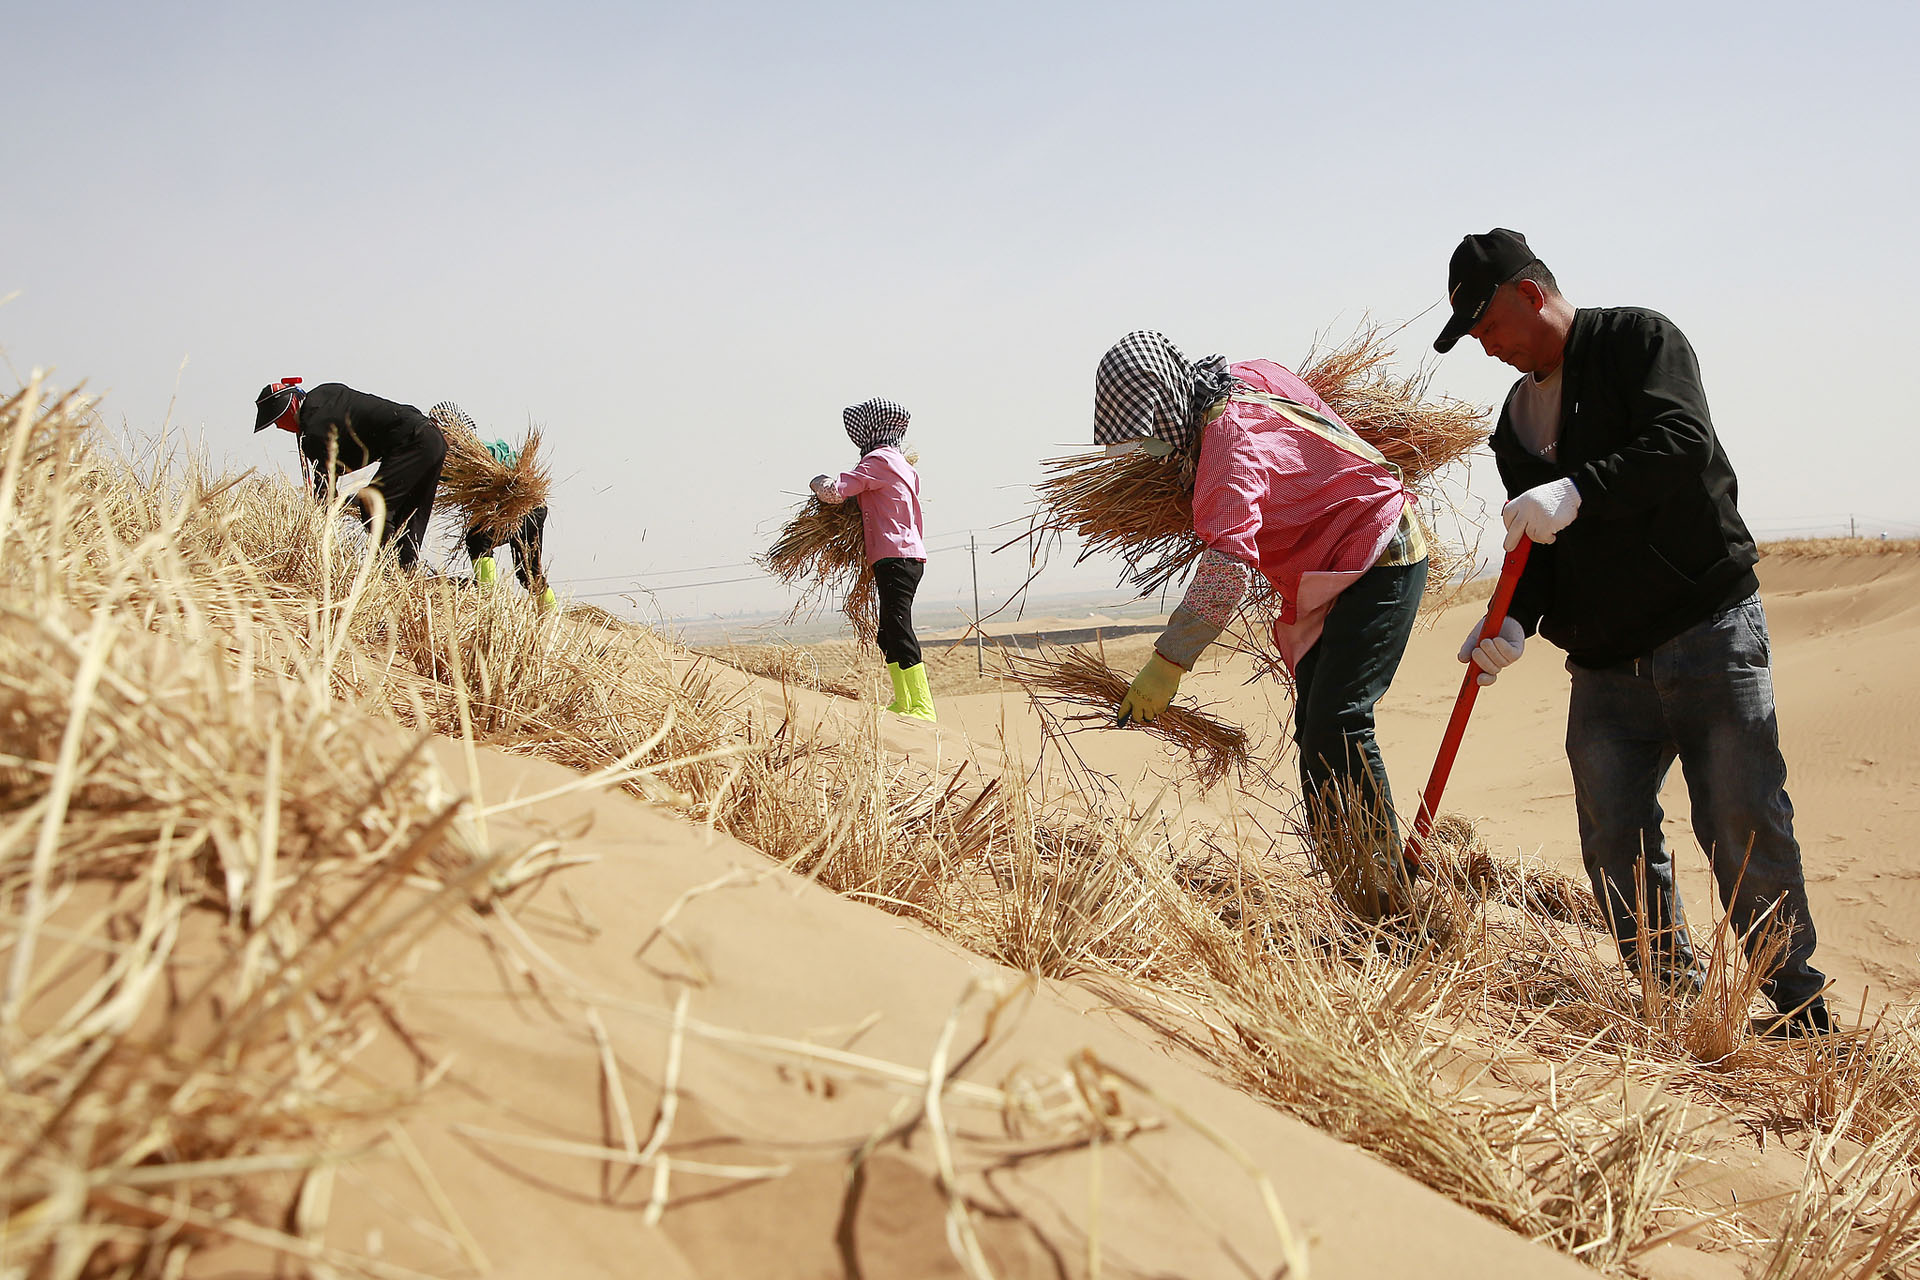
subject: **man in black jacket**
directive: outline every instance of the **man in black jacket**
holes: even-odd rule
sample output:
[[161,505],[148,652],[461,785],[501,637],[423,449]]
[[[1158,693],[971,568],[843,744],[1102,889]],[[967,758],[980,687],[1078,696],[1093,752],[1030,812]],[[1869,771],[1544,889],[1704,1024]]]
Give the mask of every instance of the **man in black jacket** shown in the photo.
[[[301,453],[312,462],[315,493],[324,502],[331,484],[340,476],[378,461],[379,470],[367,486],[379,493],[386,506],[384,540],[394,544],[401,568],[414,567],[427,532],[447,446],[438,424],[414,406],[396,403],[334,383],[320,384],[309,392],[301,389],[299,377],[269,383],[256,399],[256,432],[274,425],[298,436]],[[364,501],[361,505],[363,519],[371,519]]]
[[1754,569],[1758,552],[1736,506],[1737,479],[1713,429],[1694,352],[1677,326],[1657,312],[1635,308],[1575,309],[1519,233],[1500,228],[1464,238],[1449,264],[1450,318],[1434,346],[1443,353],[1466,335],[1524,375],[1508,394],[1491,442],[1509,500],[1502,511],[1509,551],[1525,536],[1535,543],[1501,635],[1478,643],[1478,620],[1459,656],[1480,666],[1483,685],[1520,654],[1534,630],[1567,651],[1571,684],[1567,737],[1584,861],[1627,963],[1637,965],[1643,941],[1655,978],[1678,990],[1698,989],[1702,967],[1689,938],[1662,827],[1659,787],[1677,757],[1687,779],[1693,822],[1733,925],[1752,947],[1764,928],[1787,928],[1787,946],[1763,988],[1783,1015],[1781,1033],[1819,1033],[1830,1028],[1822,974],[1810,964],[1815,942],[1775,717],[1768,636]]

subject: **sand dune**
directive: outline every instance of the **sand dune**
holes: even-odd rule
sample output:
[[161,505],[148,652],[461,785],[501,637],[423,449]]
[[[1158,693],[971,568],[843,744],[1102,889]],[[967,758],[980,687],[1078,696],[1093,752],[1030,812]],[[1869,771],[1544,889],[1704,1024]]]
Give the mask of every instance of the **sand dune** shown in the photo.
[[[70,400],[36,417],[34,390],[11,417],[19,484],[4,556],[10,598],[7,870],[21,914],[9,916],[6,1245],[26,1274],[1017,1276],[1574,1275],[1578,1258],[1655,1277],[1734,1275],[1771,1256],[1798,1280],[1829,1280],[1876,1243],[1920,1257],[1899,1216],[1920,1146],[1910,1107],[1920,1062],[1910,1030],[1848,1040],[1861,1054],[1748,1042],[1741,989],[1733,1043],[1683,1038],[1565,916],[1477,890],[1380,929],[1331,907],[1290,830],[1285,691],[1222,652],[1188,690],[1262,733],[1266,778],[1199,793],[1149,734],[1105,728],[1105,707],[1049,729],[1024,696],[952,653],[936,658],[937,728],[805,684],[876,688],[871,654],[833,681],[818,653],[758,677],[633,631],[334,557],[329,522],[284,484],[138,473],[84,447],[88,425]],[[1916,924],[1902,848],[1911,801],[1909,605],[1920,555],[1770,560],[1785,731],[1826,945],[1844,1009],[1914,989]],[[1485,697],[1447,807],[1477,816],[1482,839],[1576,867],[1558,726],[1564,679],[1539,651]],[[1461,672],[1452,658],[1465,607],[1420,634],[1383,724],[1403,803],[1411,802]],[[1143,633],[1107,646],[1115,667],[1136,666],[1153,640]]]
[[[873,1152],[858,1188],[847,1179],[854,1151],[919,1113],[950,1017],[949,1061],[977,1041],[996,993],[1014,993],[988,1051],[956,1073],[949,1130],[986,1263],[999,1276],[1084,1274],[1091,1236],[1110,1275],[1271,1275],[1285,1252],[1253,1180],[1209,1134],[1224,1134],[1271,1179],[1286,1226],[1306,1246],[1314,1275],[1550,1276],[1583,1270],[1213,1079],[1202,1065],[1154,1043],[1079,983],[1025,981],[908,921],[805,883],[750,848],[621,795],[546,801],[493,831],[509,844],[554,838],[579,864],[511,909],[542,961],[526,972],[471,930],[441,935],[392,996],[428,1060],[453,1059],[446,1081],[404,1126],[444,1190],[448,1219],[409,1171],[389,1158],[336,1188],[328,1239],[431,1274],[462,1266],[463,1249],[442,1224],[458,1220],[497,1275],[960,1276],[930,1126]],[[1907,1001],[1920,983],[1920,897],[1903,858],[1916,781],[1906,734],[1917,683],[1905,669],[1920,556],[1771,560],[1763,567],[1776,647],[1782,722],[1827,964],[1849,1014],[1866,990]],[[1482,698],[1446,806],[1472,815],[1492,842],[1579,871],[1561,737],[1565,674],[1543,644]],[[1041,722],[1018,690],[944,696],[939,728],[887,717],[880,728],[889,752],[941,772],[971,754],[991,773],[1003,755],[1030,762],[1042,752]],[[1476,606],[1443,611],[1418,634],[1383,716],[1383,736],[1404,804],[1412,802],[1461,672],[1453,651]],[[1121,1114],[1155,1127],[1095,1156],[1085,1114],[1055,1115],[1014,1136],[990,1093],[1017,1081],[1069,1097],[1072,1064],[1086,1052],[1150,1085],[1160,1097],[1130,1096]],[[1802,1149],[1779,1142],[1722,1149],[1713,1167],[1684,1180],[1696,1205],[1729,1207],[1791,1192],[1801,1174]],[[1218,712],[1261,728],[1269,752],[1281,749],[1286,693],[1268,680],[1248,684],[1245,659],[1215,657],[1188,685]],[[1074,751],[1146,804],[1178,770],[1145,734],[1094,729],[1071,736]],[[635,1142],[650,1141],[675,1040],[680,1044],[669,1182],[594,1155],[624,1142],[603,1067],[615,1062]],[[729,676],[779,714],[845,733],[866,712],[845,699]],[[489,797],[537,792],[569,780],[558,767],[483,751],[477,759]],[[1668,1245],[1640,1259],[1642,1274],[1677,1278],[1742,1275],[1733,1256]],[[1164,803],[1198,823],[1253,823],[1226,794],[1173,794]],[[417,1078],[423,1062],[389,1047],[377,1066],[396,1086]],[[1710,902],[1698,853],[1684,861],[1696,915]],[[1107,646],[1113,666],[1137,664],[1151,635]],[[1690,849],[1677,778],[1669,793],[1674,838]],[[674,1003],[685,992],[688,1033],[673,1031]],[[604,1050],[584,1010],[599,1009]]]
[[[1018,993],[989,1052],[956,1076],[998,1088],[1007,1078],[1060,1082],[1083,1052],[1136,1076],[1250,1157],[1268,1176],[1317,1276],[1574,1276],[1581,1268],[1492,1225],[1341,1143],[1274,1112],[1148,1044],[1084,989],[1048,981],[1022,993],[1022,976],[969,955],[917,926],[804,883],[733,840],[705,835],[626,796],[602,795],[547,802],[492,833],[509,843],[561,836],[568,854],[593,859],[512,909],[555,966],[532,979],[549,998],[504,996],[497,956],[475,935],[442,935],[393,997],[424,1051],[454,1056],[448,1080],[406,1127],[495,1275],[964,1276],[946,1239],[945,1206],[926,1129],[875,1154],[862,1195],[850,1199],[847,1158],[916,1098],[877,1086],[871,1074],[772,1050],[686,1036],[670,1150],[678,1160],[787,1170],[762,1182],[676,1171],[658,1231],[643,1225],[653,1175],[627,1176],[592,1157],[514,1145],[514,1137],[617,1148],[598,1047],[577,997],[594,993],[642,1143],[655,1116],[679,991],[691,1023],[848,1050],[909,1073],[927,1071],[950,1013],[961,1007],[955,1054],[976,1040],[990,997],[977,984]],[[1197,1276],[1272,1275],[1284,1256],[1255,1183],[1224,1149],[1158,1101],[1135,1097],[1128,1112],[1158,1127],[1130,1140],[1143,1165],[1111,1144],[1096,1162],[1072,1121],[1017,1138],[1000,1131],[996,1109],[952,1095],[967,1193],[989,1208],[981,1244],[997,1276],[1082,1274],[1088,1233],[1097,1233],[1108,1274]],[[335,1191],[329,1239],[354,1248],[376,1238],[387,1261],[433,1273],[456,1261],[447,1242],[411,1223],[438,1223],[433,1205],[407,1171],[390,1161]],[[481,752],[487,794],[536,793],[569,780],[556,766]],[[408,1056],[390,1052],[382,1068],[400,1084],[419,1070]],[[446,767],[464,767],[449,745]]]

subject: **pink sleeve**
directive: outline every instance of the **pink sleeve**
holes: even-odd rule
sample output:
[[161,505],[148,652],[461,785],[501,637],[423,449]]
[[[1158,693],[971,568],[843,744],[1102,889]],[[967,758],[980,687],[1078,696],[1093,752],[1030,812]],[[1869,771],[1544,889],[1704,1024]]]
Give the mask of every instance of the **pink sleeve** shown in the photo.
[[1224,418],[1209,425],[1205,433],[1196,478],[1194,500],[1194,531],[1206,545],[1255,566],[1260,562],[1256,539],[1262,524],[1261,503],[1267,492],[1264,478],[1249,456],[1244,429]]
[[852,470],[841,474],[836,483],[837,492],[844,498],[884,485],[890,477],[875,455],[869,454]]

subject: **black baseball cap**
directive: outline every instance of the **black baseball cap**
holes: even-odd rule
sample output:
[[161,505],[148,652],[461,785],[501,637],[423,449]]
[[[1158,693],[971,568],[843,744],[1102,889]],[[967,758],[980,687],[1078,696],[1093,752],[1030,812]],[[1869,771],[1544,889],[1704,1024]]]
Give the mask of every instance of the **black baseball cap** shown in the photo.
[[271,425],[283,415],[296,395],[302,394],[298,385],[304,380],[296,377],[278,380],[263,387],[256,401],[256,415],[255,434]]
[[1486,233],[1465,235],[1449,261],[1448,298],[1454,312],[1433,344],[1436,351],[1446,353],[1477,324],[1499,287],[1538,260],[1523,235],[1509,229],[1497,227]]

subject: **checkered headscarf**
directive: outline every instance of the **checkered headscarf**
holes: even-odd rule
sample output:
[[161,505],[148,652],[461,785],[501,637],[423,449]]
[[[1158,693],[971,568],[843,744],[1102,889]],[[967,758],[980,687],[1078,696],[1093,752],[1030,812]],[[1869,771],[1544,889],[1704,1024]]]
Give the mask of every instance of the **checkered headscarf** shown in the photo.
[[456,429],[463,428],[468,432],[477,436],[478,427],[474,420],[460,408],[456,402],[443,401],[435,404],[428,412],[429,417],[442,424]]
[[1223,357],[1215,355],[1193,364],[1161,333],[1141,330],[1127,334],[1103,356],[1096,371],[1094,441],[1105,446],[1158,437],[1178,452],[1190,454],[1197,444],[1205,412],[1232,389],[1233,381]]
[[847,434],[863,455],[877,448],[898,445],[909,427],[910,415],[906,409],[892,401],[876,398],[844,409],[843,418]]

